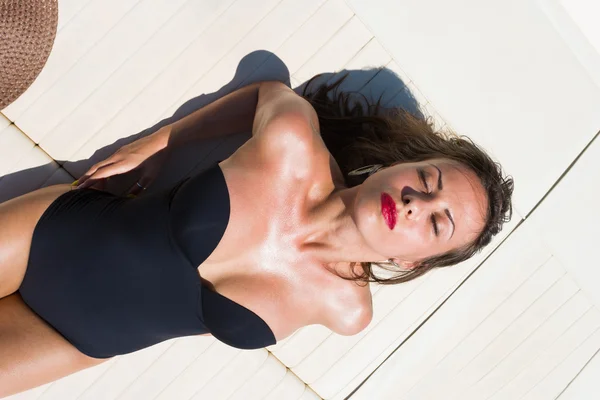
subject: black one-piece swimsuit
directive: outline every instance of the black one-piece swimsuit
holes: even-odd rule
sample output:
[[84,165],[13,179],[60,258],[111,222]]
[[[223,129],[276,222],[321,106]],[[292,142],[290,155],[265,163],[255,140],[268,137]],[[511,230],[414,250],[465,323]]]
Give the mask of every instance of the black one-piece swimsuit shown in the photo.
[[276,343],[273,332],[261,318],[250,310],[203,286],[197,268],[213,251],[223,236],[230,217],[230,202],[226,181],[220,166],[216,164],[206,171],[184,180],[172,189],[131,199],[92,189],[71,190],[58,197],[43,214],[34,231],[27,270],[19,291],[26,304],[84,354],[100,359],[132,352],[175,337],[209,333],[226,344],[243,349],[261,348]]

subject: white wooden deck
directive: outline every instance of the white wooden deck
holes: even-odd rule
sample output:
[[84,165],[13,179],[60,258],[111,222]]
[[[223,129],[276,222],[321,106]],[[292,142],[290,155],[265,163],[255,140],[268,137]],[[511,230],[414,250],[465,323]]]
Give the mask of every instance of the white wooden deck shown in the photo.
[[[484,0],[59,0],[59,32],[47,65],[32,86],[0,115],[0,201],[52,184],[70,182],[121,145],[151,131],[161,120],[188,112],[247,83],[264,79],[289,80],[294,88],[320,72],[352,71],[344,88],[383,98],[386,104],[413,108],[417,102],[425,114],[486,147],[516,179],[514,219],[484,253],[461,265],[434,272],[412,282],[392,287],[373,285],[375,316],[368,329],[353,337],[341,337],[319,326],[307,327],[269,349],[238,351],[205,336],[169,341],[16,396],[10,399],[245,399],[494,399],[586,400],[600,398],[600,289],[600,263],[595,255],[599,211],[600,145],[595,138],[600,127],[600,31],[595,24],[600,7],[592,0]],[[229,153],[245,139],[241,136],[188,148],[157,182],[156,189]],[[135,181],[134,175],[112,181],[115,192]]]

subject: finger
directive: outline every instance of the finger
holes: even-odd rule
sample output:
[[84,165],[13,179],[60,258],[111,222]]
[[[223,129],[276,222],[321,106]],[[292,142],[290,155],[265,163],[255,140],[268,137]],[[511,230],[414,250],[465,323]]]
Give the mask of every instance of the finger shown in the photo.
[[127,192],[129,194],[127,195],[132,195],[136,196],[141,194],[142,192],[146,190],[148,182],[138,181],[132,185]]
[[82,189],[89,188],[97,184],[103,180],[104,180],[104,178],[94,175],[86,180],[85,182],[81,183],[80,183],[74,188],[78,189]]
[[95,164],[78,179],[78,184],[80,185],[86,181],[99,170],[99,169],[115,163],[115,162],[112,158],[112,157]]
[[76,190],[85,189],[90,187],[94,185],[98,180],[96,179],[88,179],[83,183],[81,183],[76,186],[75,187]]
[[97,181],[96,181],[88,188],[101,191],[104,191],[106,187],[106,180],[108,179],[102,179]]
[[107,185],[110,178],[111,177],[101,178],[97,178],[93,177],[95,178],[89,179],[83,184],[76,186],[75,189],[82,189],[89,188],[101,190],[106,190],[106,185]]
[[79,181],[77,188],[85,188],[90,186],[94,184],[93,182],[103,179],[107,179],[112,176],[122,174],[131,170],[124,163],[119,162],[107,165],[97,170],[94,174],[90,176],[83,182]]
[[131,186],[127,193],[136,196],[140,194],[148,188],[152,181],[152,179],[148,177],[144,176],[142,176],[138,181]]

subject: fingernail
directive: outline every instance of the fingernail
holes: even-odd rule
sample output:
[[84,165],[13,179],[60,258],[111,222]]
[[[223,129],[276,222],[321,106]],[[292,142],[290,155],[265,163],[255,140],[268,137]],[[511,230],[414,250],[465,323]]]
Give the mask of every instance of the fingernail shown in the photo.
[[70,185],[73,186],[77,186],[79,181],[77,180],[76,180]]

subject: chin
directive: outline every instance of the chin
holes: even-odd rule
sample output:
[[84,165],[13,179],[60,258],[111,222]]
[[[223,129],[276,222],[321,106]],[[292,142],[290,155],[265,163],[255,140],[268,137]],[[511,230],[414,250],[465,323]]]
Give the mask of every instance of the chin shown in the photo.
[[377,226],[381,221],[381,206],[377,203],[368,198],[368,201],[363,200],[359,202],[355,205],[354,214],[355,223],[359,225],[359,229],[365,229],[370,230]]
[[389,228],[384,224],[380,215],[368,210],[362,210],[362,213],[355,214],[355,223],[360,234],[369,247],[373,249],[380,247],[383,238],[381,234],[384,234],[381,229],[385,229],[389,231]]

